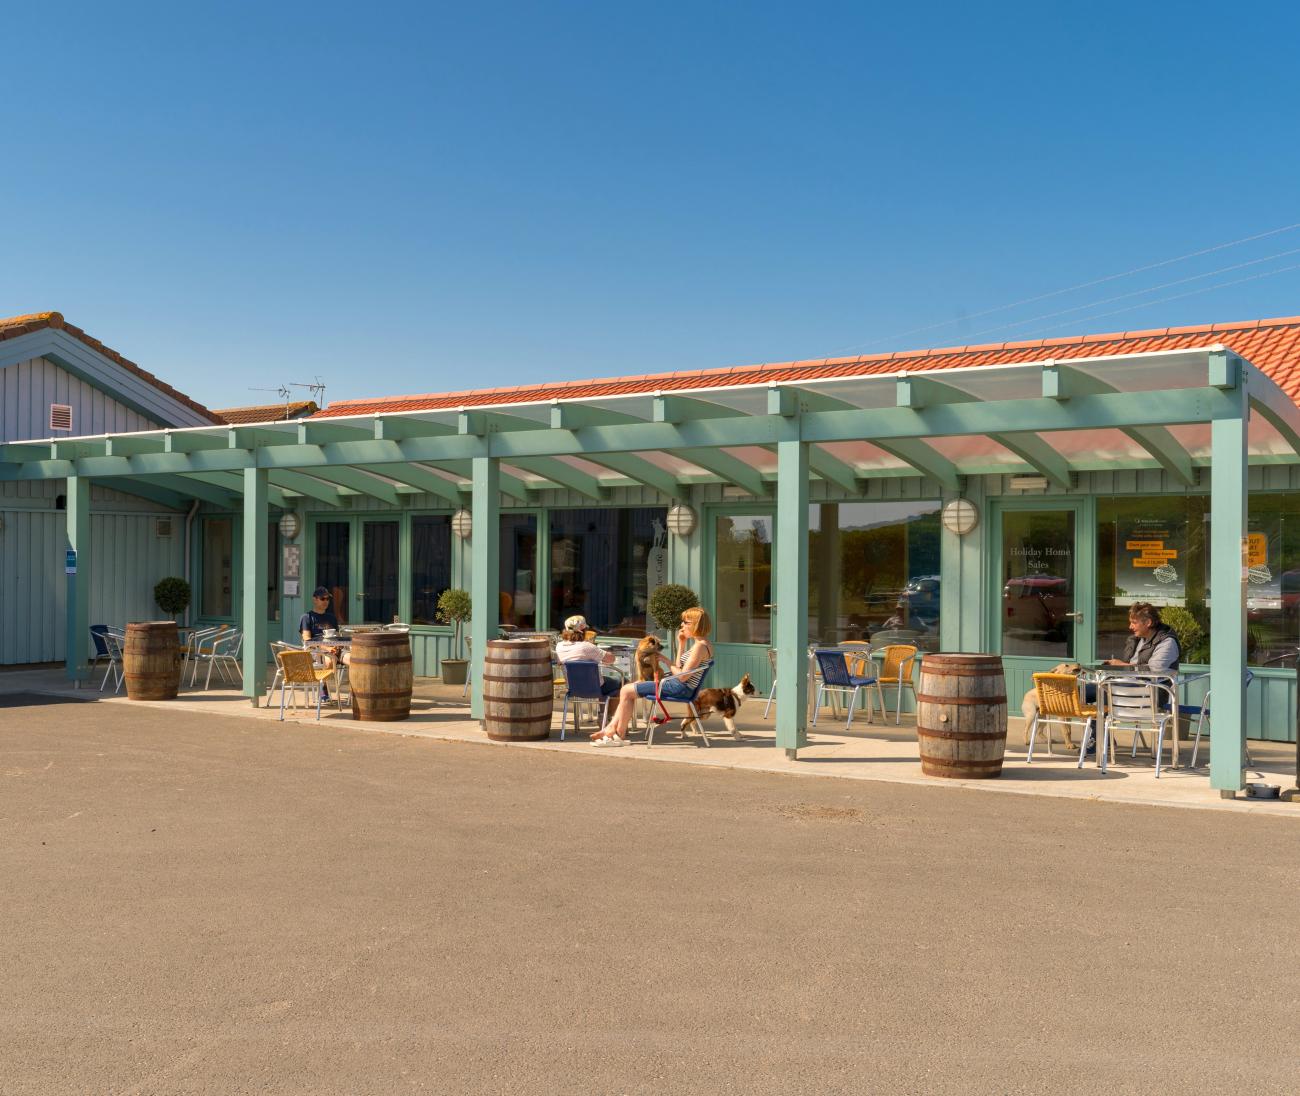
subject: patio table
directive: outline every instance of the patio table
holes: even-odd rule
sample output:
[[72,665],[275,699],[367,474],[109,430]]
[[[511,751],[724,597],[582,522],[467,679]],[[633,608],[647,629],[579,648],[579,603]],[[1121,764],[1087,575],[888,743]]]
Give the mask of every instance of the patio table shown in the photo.
[[[1186,699],[1183,691],[1189,684],[1210,677],[1209,671],[1187,673],[1162,671],[1143,671],[1124,666],[1115,666],[1104,663],[1090,663],[1083,666],[1083,671],[1080,675],[1080,683],[1098,685],[1097,703],[1099,724],[1096,733],[1099,741],[1101,736],[1100,720],[1105,718],[1101,706],[1100,686],[1105,679],[1111,677],[1135,678],[1168,683],[1173,693],[1175,708]],[[1179,767],[1181,751],[1180,729],[1181,717],[1175,710],[1172,722],[1170,769]],[[1101,765],[1099,754],[1097,764]]]

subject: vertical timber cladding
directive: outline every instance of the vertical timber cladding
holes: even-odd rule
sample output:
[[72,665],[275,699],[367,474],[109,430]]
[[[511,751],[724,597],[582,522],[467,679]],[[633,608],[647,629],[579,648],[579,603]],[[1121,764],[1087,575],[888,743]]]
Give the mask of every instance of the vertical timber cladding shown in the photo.
[[[0,666],[64,661],[66,654],[66,578],[64,571],[67,538],[66,511],[54,508],[56,498],[66,492],[62,480],[0,484]],[[91,582],[89,622],[124,626],[128,621],[154,619],[158,614],[152,591],[159,578],[183,574],[183,521],[176,512],[95,486],[92,493],[90,569],[98,578]],[[170,537],[157,537],[156,518],[173,518]],[[19,489],[40,487],[41,491]]]

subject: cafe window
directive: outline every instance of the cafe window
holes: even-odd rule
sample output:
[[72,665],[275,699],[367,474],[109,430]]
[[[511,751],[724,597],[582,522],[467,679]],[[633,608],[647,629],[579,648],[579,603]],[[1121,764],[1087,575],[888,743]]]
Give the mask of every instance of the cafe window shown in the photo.
[[896,641],[913,643],[925,649],[937,649],[940,614],[940,504],[936,501],[912,502],[832,502],[811,504],[809,515],[809,641],[830,644],[851,640]]
[[771,642],[772,562],[772,538],[774,523],[771,515],[720,515],[715,520],[715,623],[714,632],[717,642],[767,644]]
[[437,623],[436,614],[438,599],[451,584],[451,532],[450,517],[445,515],[411,517],[412,612],[411,624],[430,625]]
[[500,623],[504,628],[532,632],[536,627],[537,518],[530,514],[502,514],[499,523],[499,573]]
[[1146,602],[1156,606],[1179,638],[1183,663],[1209,662],[1208,541],[1209,498],[1205,496],[1160,497],[1099,499],[1098,503],[1096,655],[1100,659],[1122,658],[1129,637],[1128,614],[1133,603]]
[[645,636],[647,627],[646,608],[649,591],[666,583],[666,508],[591,508],[550,511],[549,628],[560,630],[566,617],[582,614],[591,628],[606,635]]
[[[1246,600],[1247,618],[1247,658],[1251,665],[1260,666],[1270,663],[1288,668],[1293,667],[1300,638],[1300,493],[1265,494],[1249,495],[1246,552],[1247,578]],[[1202,661],[1208,662],[1208,651]]]
[[273,622],[280,621],[280,564],[281,548],[278,521],[270,521],[267,527],[267,620]]
[[202,523],[201,549],[202,557],[202,580],[200,602],[200,614],[206,617],[231,618],[233,614],[233,520],[229,518],[205,518]]

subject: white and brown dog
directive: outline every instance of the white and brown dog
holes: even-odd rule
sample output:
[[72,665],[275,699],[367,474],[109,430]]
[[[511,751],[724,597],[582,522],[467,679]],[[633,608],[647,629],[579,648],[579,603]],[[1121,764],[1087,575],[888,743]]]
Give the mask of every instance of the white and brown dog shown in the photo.
[[[756,695],[757,690],[752,681],[749,674],[745,674],[737,686],[731,689],[714,688],[701,690],[695,703],[701,722],[715,711],[721,713],[725,727],[738,741],[741,737],[735,725],[735,718],[746,698]],[[681,729],[684,733],[695,724],[695,719],[688,714],[682,722]]]
[[[1031,688],[1024,696],[1022,702],[1022,713],[1025,719],[1024,738],[1025,745],[1029,744],[1030,730],[1038,713],[1038,699],[1036,689]],[[1050,672],[1054,674],[1068,674],[1079,675],[1082,671],[1081,666],[1074,662],[1067,662],[1056,665]],[[1067,749],[1073,749],[1074,745],[1070,727],[1065,724],[1059,724],[1062,731]]]

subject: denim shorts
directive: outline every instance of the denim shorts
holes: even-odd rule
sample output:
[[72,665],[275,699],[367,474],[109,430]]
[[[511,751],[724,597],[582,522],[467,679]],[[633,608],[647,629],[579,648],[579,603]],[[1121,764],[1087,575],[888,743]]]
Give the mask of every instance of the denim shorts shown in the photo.
[[[662,682],[659,694],[661,699],[671,701],[684,701],[689,700],[694,692],[694,687],[686,685],[682,681],[675,679],[670,679]],[[654,699],[656,693],[656,683],[652,681],[643,681],[636,684],[638,697]]]

